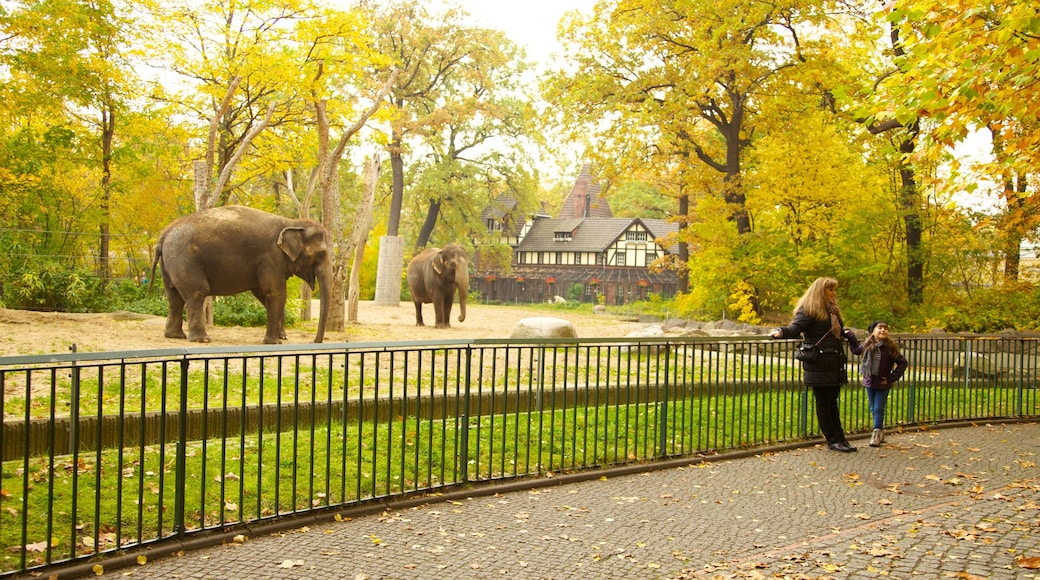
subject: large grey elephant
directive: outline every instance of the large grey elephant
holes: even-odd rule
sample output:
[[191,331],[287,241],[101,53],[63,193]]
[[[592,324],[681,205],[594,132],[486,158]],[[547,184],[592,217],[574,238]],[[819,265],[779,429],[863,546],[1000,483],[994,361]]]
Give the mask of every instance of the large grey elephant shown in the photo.
[[443,248],[429,248],[418,254],[410,261],[407,271],[407,280],[416,312],[416,326],[424,326],[421,306],[425,303],[433,303],[437,328],[450,327],[450,318],[455,292],[459,293],[460,314],[457,321],[464,322],[466,315],[466,301],[469,288],[469,279],[467,253],[460,244],[451,244]]
[[188,319],[188,341],[209,342],[203,308],[206,296],[232,295],[249,291],[260,300],[268,313],[264,343],[277,344],[286,339],[285,326],[286,282],[292,274],[302,279],[313,289],[316,281],[320,287],[320,312],[315,342],[323,342],[328,312],[332,275],[332,266],[324,227],[314,220],[292,219],[243,206],[226,206],[201,211],[175,220],[160,234],[152,267],[152,281],[159,264],[169,306],[165,336],[171,338],[185,338],[182,325],[185,305]]

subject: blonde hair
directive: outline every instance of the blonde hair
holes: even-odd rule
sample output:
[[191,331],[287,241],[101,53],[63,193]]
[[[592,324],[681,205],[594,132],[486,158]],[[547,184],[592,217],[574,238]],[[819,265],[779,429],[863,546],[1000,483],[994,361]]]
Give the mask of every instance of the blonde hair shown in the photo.
[[836,309],[837,314],[841,317],[840,310],[835,302],[828,306],[828,301],[825,290],[838,288],[838,280],[827,277],[819,277],[807,288],[805,292],[795,305],[794,310],[795,316],[800,311],[813,318],[819,320],[828,320],[831,309]]

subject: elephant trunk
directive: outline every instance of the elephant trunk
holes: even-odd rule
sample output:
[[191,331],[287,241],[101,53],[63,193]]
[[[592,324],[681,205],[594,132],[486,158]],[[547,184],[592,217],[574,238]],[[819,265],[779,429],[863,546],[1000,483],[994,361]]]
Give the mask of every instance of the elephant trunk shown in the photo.
[[458,319],[459,322],[463,322],[466,317],[466,305],[469,287],[468,267],[465,260],[462,260],[456,270],[455,279],[459,296],[460,313]]
[[319,286],[320,296],[320,308],[317,332],[314,342],[319,343],[323,342],[332,294],[334,292],[333,287],[333,282],[332,267],[330,262],[326,262],[316,267],[317,281]]

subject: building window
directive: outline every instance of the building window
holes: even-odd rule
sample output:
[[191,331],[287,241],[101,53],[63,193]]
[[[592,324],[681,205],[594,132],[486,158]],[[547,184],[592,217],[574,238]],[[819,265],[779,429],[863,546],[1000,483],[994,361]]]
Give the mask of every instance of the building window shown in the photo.
[[626,252],[617,252],[615,255],[615,261],[617,266],[626,266]]
[[562,264],[563,262],[563,252],[556,252],[555,255],[555,264]]
[[574,253],[574,264],[577,265],[581,265],[582,261],[581,256],[582,258],[582,253]]
[[626,231],[626,241],[647,241],[647,231]]
[[606,262],[606,252],[600,252],[596,254],[596,265],[604,265]]
[[572,241],[572,237],[570,232],[554,232],[554,242],[568,242]]
[[545,253],[543,252],[538,252],[538,259],[537,263],[540,264],[544,264],[545,262]]

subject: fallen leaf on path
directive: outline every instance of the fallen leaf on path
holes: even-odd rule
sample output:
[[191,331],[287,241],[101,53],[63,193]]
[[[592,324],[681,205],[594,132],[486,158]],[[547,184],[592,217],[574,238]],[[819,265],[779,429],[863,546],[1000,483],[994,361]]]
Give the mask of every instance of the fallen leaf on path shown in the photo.
[[1017,565],[1021,568],[1030,569],[1040,569],[1040,557],[1032,557],[1020,556],[1016,561]]

